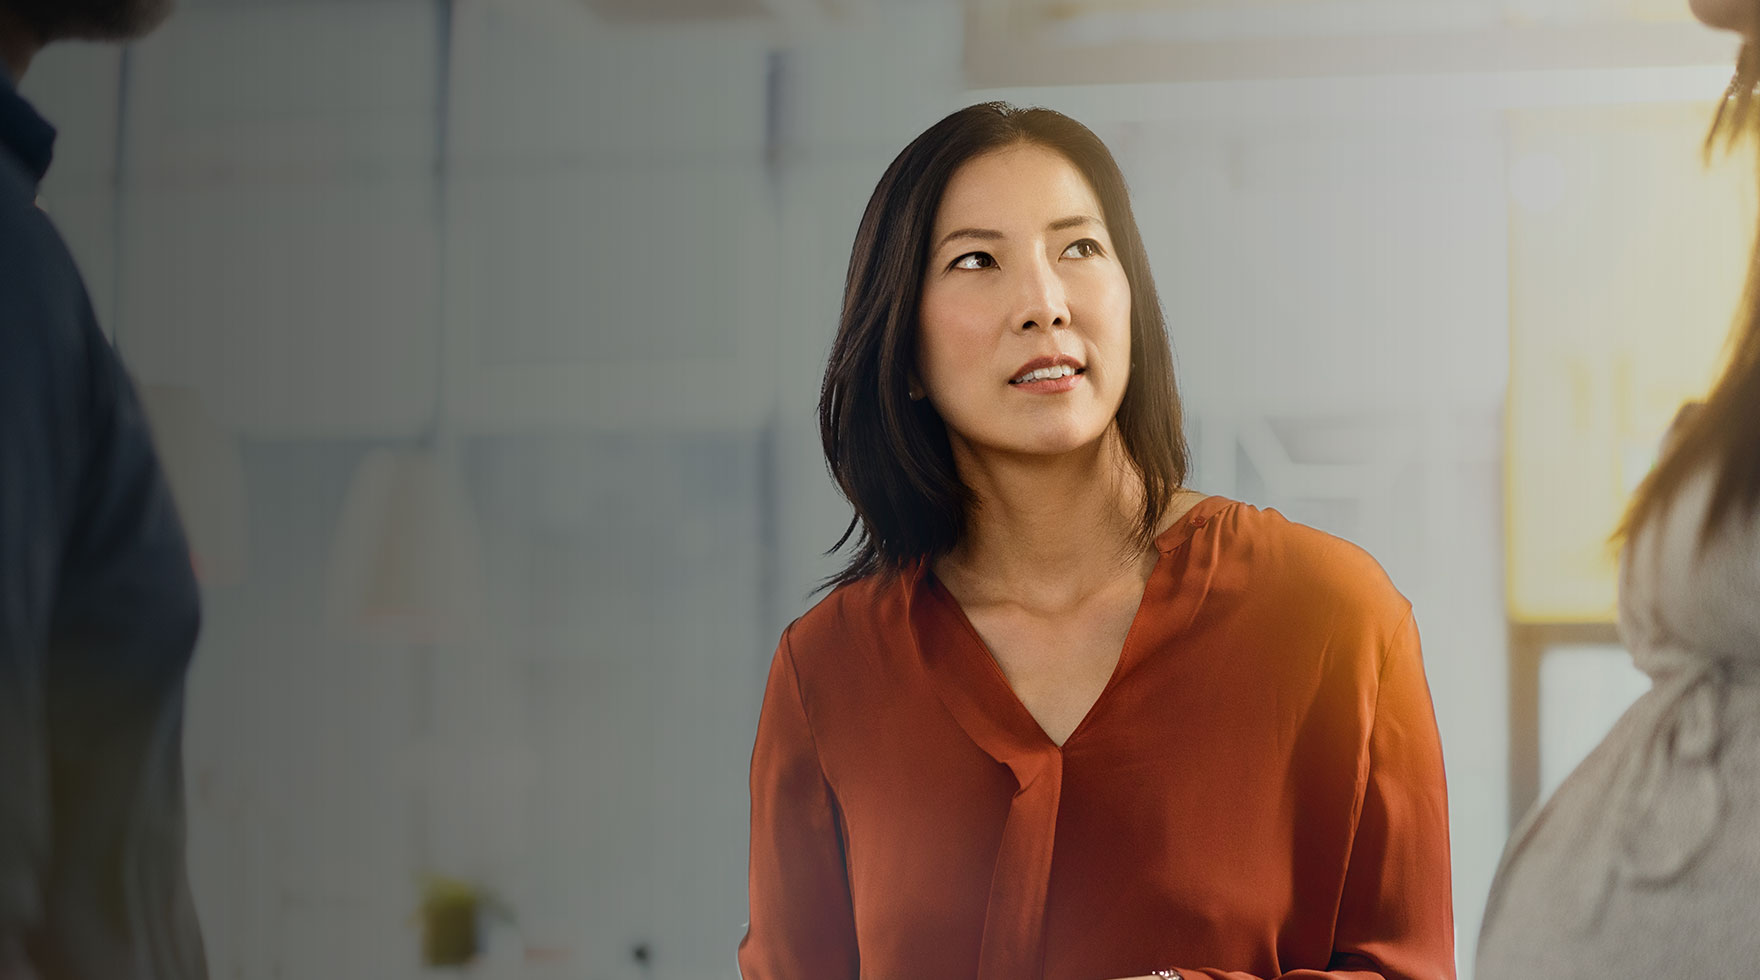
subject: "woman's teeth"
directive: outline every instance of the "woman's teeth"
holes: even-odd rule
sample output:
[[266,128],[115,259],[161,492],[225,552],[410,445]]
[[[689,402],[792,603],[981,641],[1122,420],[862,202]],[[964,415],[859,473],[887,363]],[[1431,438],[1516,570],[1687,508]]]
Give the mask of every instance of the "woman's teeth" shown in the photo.
[[1060,365],[1035,370],[1012,380],[1010,384],[1022,384],[1040,380],[1056,379],[1076,374],[1076,369],[1066,365]]

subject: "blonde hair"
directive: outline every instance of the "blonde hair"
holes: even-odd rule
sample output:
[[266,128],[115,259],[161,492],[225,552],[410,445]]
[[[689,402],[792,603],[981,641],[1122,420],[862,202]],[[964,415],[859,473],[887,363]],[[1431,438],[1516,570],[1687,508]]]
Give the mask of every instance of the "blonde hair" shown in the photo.
[[[1679,418],[1659,461],[1635,493],[1612,540],[1628,540],[1664,509],[1687,479],[1705,467],[1716,468],[1714,490],[1698,539],[1703,546],[1719,523],[1738,509],[1751,513],[1760,503],[1760,238],[1751,253],[1743,302],[1728,344],[1729,360],[1701,407]],[[1708,160],[1721,147],[1727,149],[1756,127],[1755,94],[1760,81],[1760,43],[1748,41],[1741,48],[1734,76],[1718,107],[1703,148]]]
[[1715,150],[1721,137],[1727,146],[1733,144],[1743,132],[1752,112],[1756,87],[1760,82],[1760,46],[1754,41],[1745,41],[1739,52],[1735,73],[1719,104],[1703,148],[1708,159]]

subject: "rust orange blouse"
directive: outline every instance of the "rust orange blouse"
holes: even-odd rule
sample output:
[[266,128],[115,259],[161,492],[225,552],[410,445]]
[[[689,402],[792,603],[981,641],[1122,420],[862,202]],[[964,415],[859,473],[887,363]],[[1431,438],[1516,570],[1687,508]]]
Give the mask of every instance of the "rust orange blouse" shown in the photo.
[[1160,553],[1113,675],[1087,716],[1059,749],[1022,705],[956,602],[927,569],[838,588],[785,631],[771,669],[753,754],[749,930],[738,955],[745,980],[1108,980],[1173,967],[1191,978],[1453,978],[1453,928],[1443,761],[1410,606],[1366,552],[1267,510],[1212,496],[1156,539]]

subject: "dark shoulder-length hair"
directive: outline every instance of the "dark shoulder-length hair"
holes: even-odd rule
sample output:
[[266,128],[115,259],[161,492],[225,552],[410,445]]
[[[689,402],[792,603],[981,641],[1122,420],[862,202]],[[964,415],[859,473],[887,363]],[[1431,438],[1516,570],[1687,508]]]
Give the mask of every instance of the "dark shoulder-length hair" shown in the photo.
[[1136,530],[1140,545],[1150,545],[1173,492],[1184,486],[1189,457],[1163,313],[1121,171],[1103,142],[1085,126],[1056,111],[991,102],[969,106],[942,119],[910,143],[887,168],[867,204],[852,250],[838,332],[831,351],[819,402],[821,436],[830,473],[856,513],[832,553],[854,539],[856,548],[844,568],[822,585],[829,588],[876,574],[892,573],[947,553],[961,539],[974,495],[957,474],[944,422],[926,400],[911,401],[907,388],[914,371],[919,309],[933,225],[945,189],[958,167],[981,154],[1019,144],[1037,144],[1063,155],[1082,173],[1095,193],[1131,292],[1131,374],[1115,420],[1123,448],[1141,481],[1144,505]]
[[[1680,414],[1657,465],[1639,486],[1613,539],[1627,541],[1666,509],[1688,479],[1708,468],[1715,472],[1712,496],[1697,538],[1702,547],[1726,518],[1739,511],[1751,514],[1760,506],[1760,242],[1758,238],[1750,259],[1744,300],[1728,345],[1729,360],[1702,404]],[[1760,82],[1760,43],[1746,42],[1741,49],[1735,77],[1719,108],[1704,146],[1708,157],[1721,141],[1732,142],[1754,127],[1756,121],[1755,88]]]

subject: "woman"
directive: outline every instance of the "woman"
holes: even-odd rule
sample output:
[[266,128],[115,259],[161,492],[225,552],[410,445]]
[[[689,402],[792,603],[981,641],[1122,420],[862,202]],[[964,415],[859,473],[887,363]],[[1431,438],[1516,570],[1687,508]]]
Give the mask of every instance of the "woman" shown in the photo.
[[[1621,528],[1620,631],[1637,664],[1654,682],[1546,804],[1512,834],[1488,903],[1481,935],[1478,975],[1490,979],[1626,976],[1731,977],[1753,975],[1760,962],[1760,625],[1760,280],[1751,275],[1745,316],[1736,336],[1731,361],[1703,404],[1680,413],[1659,463],[1636,493]],[[1760,74],[1760,0],[1694,0],[1693,9],[1706,23],[1747,34],[1738,69],[1706,146],[1752,119],[1751,97]]]
[[751,925],[739,955],[746,980],[1001,980],[1141,977],[1452,978],[1452,925],[1442,761],[1409,605],[1363,551],[1275,514],[1183,488],[1187,457],[1161,309],[1118,165],[1091,131],[1055,112],[986,103],[955,112],[907,146],[881,179],[860,225],[820,407],[829,468],[855,509],[856,553],[828,596],[784,632],[769,678],[752,765]]

